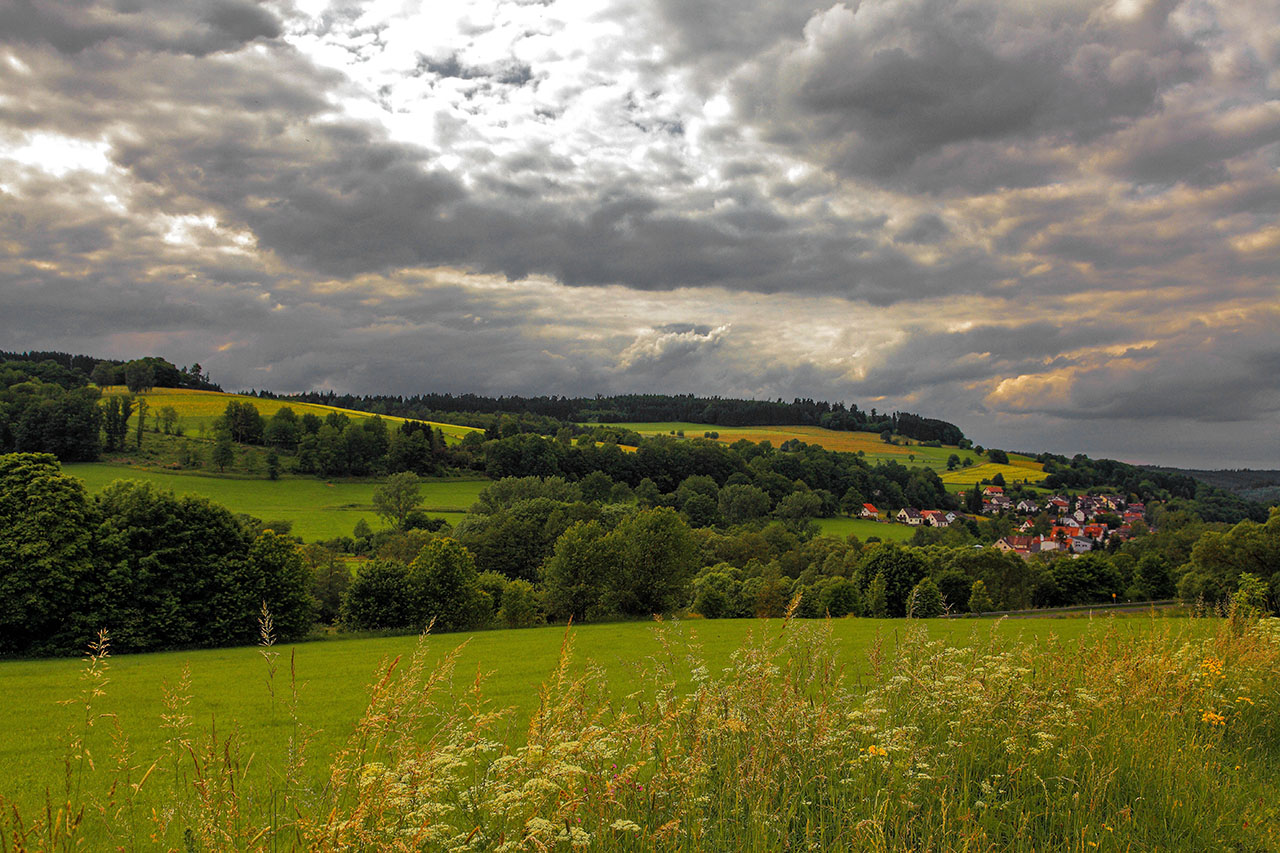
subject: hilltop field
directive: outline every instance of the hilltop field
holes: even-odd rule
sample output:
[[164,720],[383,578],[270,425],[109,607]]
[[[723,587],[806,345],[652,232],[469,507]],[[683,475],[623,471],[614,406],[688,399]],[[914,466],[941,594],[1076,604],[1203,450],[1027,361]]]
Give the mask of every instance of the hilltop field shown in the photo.
[[[291,408],[300,416],[309,413],[323,418],[332,413],[342,414],[353,419],[364,419],[374,417],[371,413],[310,403],[277,400],[252,396],[200,390],[173,388],[155,388],[137,396],[147,401],[149,417],[155,417],[164,406],[172,406],[176,411],[185,435],[205,439],[214,421],[224,413],[228,403],[233,401],[252,403],[263,417],[269,417],[282,408]],[[470,432],[483,432],[477,428],[452,424],[431,422],[431,426],[440,429],[452,444]],[[130,393],[124,386],[109,386],[102,389],[104,397],[122,396]],[[378,415],[388,422],[402,423],[407,419],[393,416]]]
[[[1007,482],[1037,483],[1043,476],[1043,466],[1030,457],[1012,453],[1008,454],[1009,465],[993,463],[972,449],[961,449],[953,446],[931,447],[910,439],[896,439],[901,443],[891,444],[882,441],[878,434],[856,431],[836,431],[814,426],[771,426],[729,427],[683,422],[644,423],[643,422],[601,424],[631,430],[644,436],[681,435],[686,438],[700,438],[711,432],[713,440],[728,443],[744,440],[754,443],[769,441],[776,448],[789,441],[797,440],[832,451],[858,453],[870,464],[892,461],[910,467],[925,467],[935,470],[951,492],[963,490],[982,480],[1002,474]],[[946,465],[953,454],[959,458],[961,467],[949,472]],[[966,459],[969,467],[962,467]]]

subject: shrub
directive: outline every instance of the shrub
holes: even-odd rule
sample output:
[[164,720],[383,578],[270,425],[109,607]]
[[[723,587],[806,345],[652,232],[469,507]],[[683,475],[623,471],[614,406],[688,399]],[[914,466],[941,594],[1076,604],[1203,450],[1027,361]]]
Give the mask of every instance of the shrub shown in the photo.
[[510,582],[503,592],[501,608],[498,612],[498,619],[505,627],[516,628],[531,627],[540,624],[544,621],[539,605],[537,592],[532,584],[527,581],[519,579]]
[[944,611],[943,601],[941,593],[937,586],[931,578],[925,577],[912,590],[908,597],[906,605],[906,614],[908,618],[933,618],[941,615]]

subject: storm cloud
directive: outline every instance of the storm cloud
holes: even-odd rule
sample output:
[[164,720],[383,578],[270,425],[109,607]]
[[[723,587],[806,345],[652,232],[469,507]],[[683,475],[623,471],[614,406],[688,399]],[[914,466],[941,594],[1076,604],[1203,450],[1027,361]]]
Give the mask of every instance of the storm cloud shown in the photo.
[[0,327],[6,346],[199,360],[226,386],[406,393],[435,390],[538,394],[649,391],[839,399],[953,419],[980,441],[1069,452],[1135,453],[1105,425],[1119,423],[1169,441],[1172,463],[1277,465],[1276,446],[1240,437],[1277,431],[1275,309],[1280,293],[1280,47],[1273,9],[1218,0],[1056,1],[1033,6],[989,0],[891,0],[806,4],[610,0],[587,14],[564,0],[383,7],[355,2],[56,2],[0,4]]

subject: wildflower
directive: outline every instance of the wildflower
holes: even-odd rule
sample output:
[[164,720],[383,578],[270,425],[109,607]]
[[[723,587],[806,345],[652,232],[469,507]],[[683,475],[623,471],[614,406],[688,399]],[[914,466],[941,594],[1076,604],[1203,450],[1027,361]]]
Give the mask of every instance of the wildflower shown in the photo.
[[1202,715],[1202,722],[1204,722],[1214,726],[1225,726],[1226,720],[1224,716],[1208,710],[1205,710]]
[[888,756],[888,750],[875,744],[867,746],[867,753],[874,756]]

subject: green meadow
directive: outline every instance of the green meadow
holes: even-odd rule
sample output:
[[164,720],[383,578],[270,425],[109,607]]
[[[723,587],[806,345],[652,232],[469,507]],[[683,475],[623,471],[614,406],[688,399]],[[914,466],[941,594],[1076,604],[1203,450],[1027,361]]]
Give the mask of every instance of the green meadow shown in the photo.
[[[265,521],[286,520],[292,523],[292,533],[308,541],[317,541],[350,535],[358,521],[363,519],[375,530],[385,524],[373,511],[372,494],[378,483],[372,480],[323,480],[318,478],[285,476],[275,481],[263,478],[249,478],[101,463],[64,464],[63,470],[83,481],[90,493],[98,492],[117,479],[142,480],[181,495],[189,494],[200,495],[237,513],[246,513]],[[455,525],[489,481],[460,479],[425,479],[422,486],[423,509]]]
[[[416,636],[329,639],[278,648],[273,680],[262,648],[249,647],[108,657],[103,695],[93,700],[93,715],[104,715],[88,738],[98,765],[107,766],[113,721],[119,721],[142,768],[162,751],[167,732],[160,724],[166,689],[174,689],[188,670],[190,702],[184,707],[199,732],[214,726],[223,736],[233,734],[241,753],[264,765],[279,766],[292,723],[282,703],[288,695],[291,663],[299,686],[300,722],[317,732],[311,746],[312,770],[321,775],[326,762],[345,741],[365,707],[368,687],[394,661],[410,658],[420,641]],[[57,794],[63,782],[63,760],[70,733],[84,728],[82,661],[67,659],[0,662],[4,700],[0,705],[0,765],[7,769],[0,783],[0,796],[30,809],[43,802],[46,788]],[[562,626],[434,636],[425,640],[431,660],[460,647],[453,690],[461,696],[478,674],[484,675],[484,695],[497,707],[513,707],[509,736],[519,739],[539,701],[539,686],[554,671],[566,631]],[[667,626],[676,645],[668,651],[656,638],[657,625],[642,622],[573,626],[576,670],[590,663],[604,668],[614,700],[621,703],[640,686],[636,673],[648,657],[668,655],[683,656],[695,638],[712,671],[729,666],[733,654],[751,634],[776,639],[784,629],[782,620],[691,620]],[[1102,621],[1139,636],[1167,620],[1133,617],[1110,620],[1071,619],[1007,620],[927,620],[929,636],[961,645],[996,631],[1009,638],[1075,640]],[[847,683],[856,686],[869,670],[868,652],[880,641],[891,649],[909,625],[901,620],[844,619],[831,622]]]
[[348,639],[280,647],[0,664],[6,699],[0,720],[0,851],[98,849],[371,851],[584,849],[613,851],[933,850],[942,853],[1082,851],[1280,850],[1280,783],[1277,779],[1280,639],[1275,620],[1167,618],[1144,616],[1033,620],[802,620],[634,623],[443,636]]
[[914,534],[916,528],[902,524],[879,522],[865,519],[846,517],[816,519],[822,534],[842,538],[854,535],[864,542],[873,537],[877,537],[884,542],[904,542],[910,540]]

